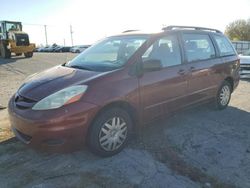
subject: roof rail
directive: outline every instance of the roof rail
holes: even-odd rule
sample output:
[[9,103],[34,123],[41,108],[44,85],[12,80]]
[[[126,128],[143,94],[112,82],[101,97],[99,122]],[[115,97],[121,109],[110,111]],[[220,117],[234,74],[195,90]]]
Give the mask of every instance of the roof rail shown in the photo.
[[138,30],[126,30],[121,33],[126,33],[131,32],[140,31]]
[[222,32],[216,29],[202,27],[188,26],[180,26],[173,25],[169,26],[162,28],[162,30],[167,31],[177,29],[192,29],[197,30],[212,31],[218,33],[222,33]]

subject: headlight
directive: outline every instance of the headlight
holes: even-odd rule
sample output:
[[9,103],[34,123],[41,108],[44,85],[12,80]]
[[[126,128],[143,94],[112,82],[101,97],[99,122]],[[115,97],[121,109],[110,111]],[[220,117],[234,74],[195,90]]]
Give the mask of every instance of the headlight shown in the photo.
[[61,90],[47,97],[46,97],[34,105],[32,109],[35,110],[42,110],[55,109],[67,104],[69,104],[78,101],[86,91],[88,86],[84,85],[79,85],[75,86],[72,86]]

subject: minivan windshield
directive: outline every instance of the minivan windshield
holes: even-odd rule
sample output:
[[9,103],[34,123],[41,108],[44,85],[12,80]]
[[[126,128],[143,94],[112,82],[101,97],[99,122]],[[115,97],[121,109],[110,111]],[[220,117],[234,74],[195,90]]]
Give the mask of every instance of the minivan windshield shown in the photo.
[[101,72],[110,71],[116,69],[121,68],[135,52],[147,39],[147,36],[116,36],[114,37],[110,37],[103,40],[92,46],[84,51],[79,55],[65,65],[65,66],[75,68],[88,70],[93,71]]

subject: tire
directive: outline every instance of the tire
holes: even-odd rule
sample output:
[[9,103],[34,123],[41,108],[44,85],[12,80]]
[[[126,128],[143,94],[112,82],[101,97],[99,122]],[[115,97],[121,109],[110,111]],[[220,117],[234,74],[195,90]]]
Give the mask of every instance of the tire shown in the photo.
[[23,55],[21,54],[23,53],[17,53],[14,55],[19,56]]
[[33,56],[33,52],[26,52],[28,53],[24,53],[24,56],[27,58],[31,58]]
[[76,50],[76,53],[80,53],[80,50]]
[[89,149],[95,154],[99,156],[106,157],[108,157],[116,154],[123,150],[123,149],[126,145],[132,130],[132,122],[131,118],[127,112],[126,111],[119,108],[112,108],[107,110],[106,110],[100,114],[98,116],[93,123],[90,128],[88,132],[87,141]]
[[215,101],[216,105],[216,109],[221,110],[225,109],[228,105],[230,101],[231,97],[232,90],[232,86],[231,85],[228,81],[224,80],[219,89],[217,93],[216,99]]
[[11,52],[10,51],[5,44],[2,43],[0,46],[1,56],[2,58],[6,58],[7,59],[11,57]]

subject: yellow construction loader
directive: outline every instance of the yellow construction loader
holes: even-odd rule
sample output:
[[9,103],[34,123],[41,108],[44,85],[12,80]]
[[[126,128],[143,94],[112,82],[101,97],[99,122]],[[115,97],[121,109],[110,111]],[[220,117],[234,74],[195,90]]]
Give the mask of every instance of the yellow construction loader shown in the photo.
[[11,58],[11,53],[15,53],[16,56],[21,56],[23,53],[26,58],[29,58],[33,56],[33,51],[35,48],[35,44],[30,43],[28,34],[22,31],[22,26],[21,22],[7,21],[0,21],[0,57],[7,58]]

